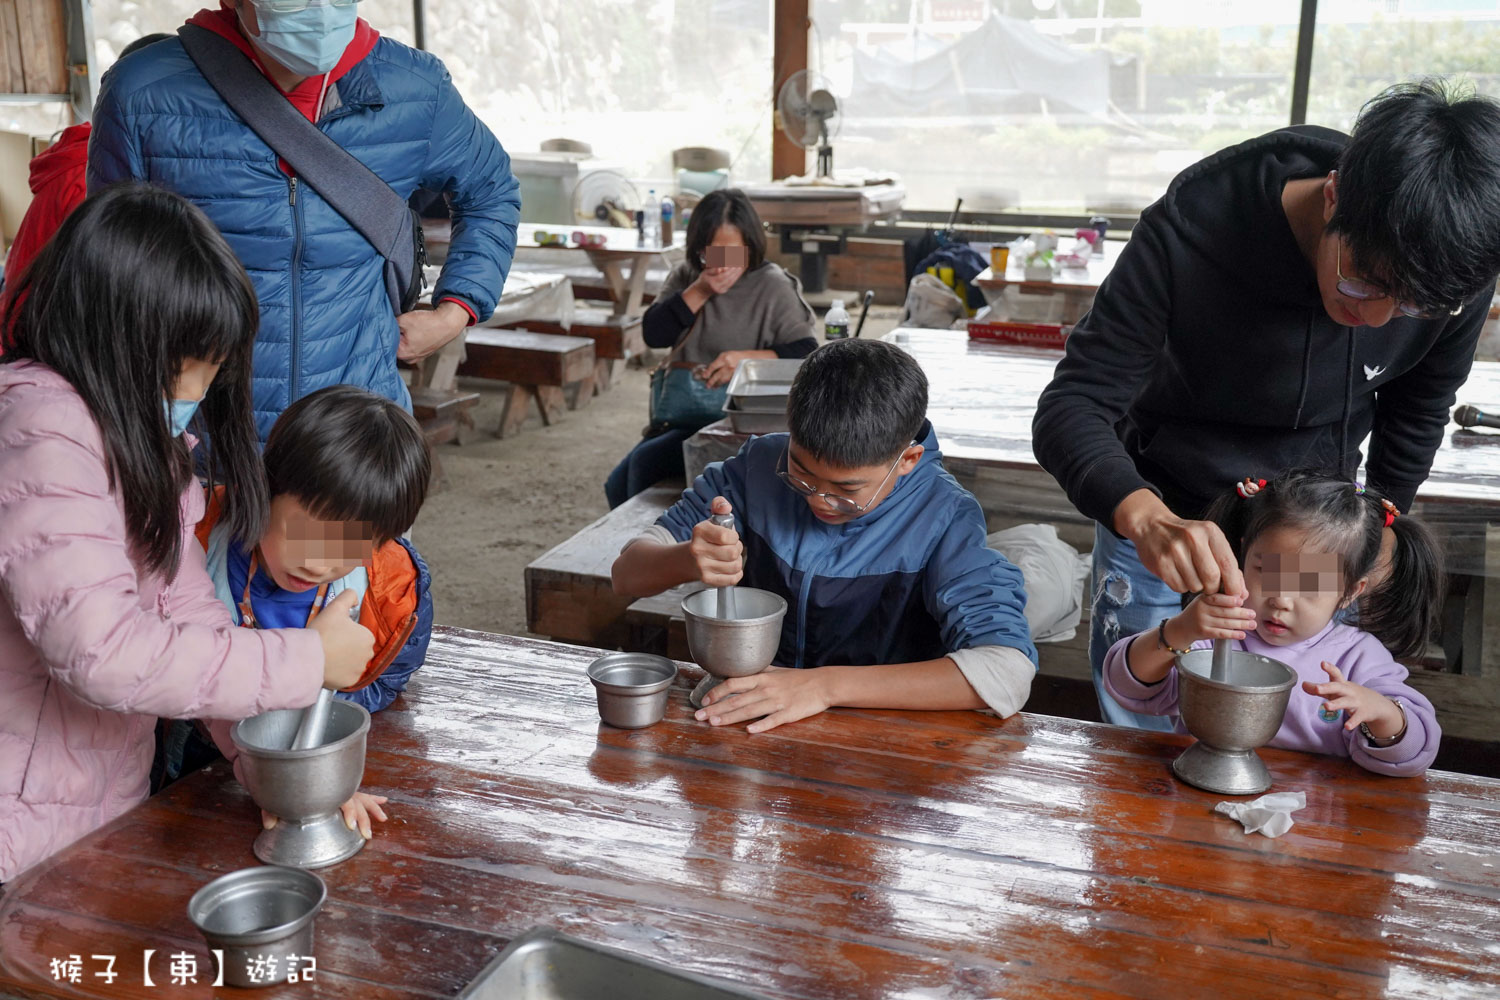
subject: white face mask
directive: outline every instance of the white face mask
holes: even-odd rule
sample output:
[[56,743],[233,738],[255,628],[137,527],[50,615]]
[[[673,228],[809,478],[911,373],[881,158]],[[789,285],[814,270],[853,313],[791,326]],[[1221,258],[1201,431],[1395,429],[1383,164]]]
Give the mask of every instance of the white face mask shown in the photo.
[[357,20],[357,6],[353,3],[334,5],[326,3],[311,5],[296,11],[279,11],[256,2],[255,9],[260,34],[254,39],[266,52],[288,69],[305,76],[323,75],[333,69],[354,37]]

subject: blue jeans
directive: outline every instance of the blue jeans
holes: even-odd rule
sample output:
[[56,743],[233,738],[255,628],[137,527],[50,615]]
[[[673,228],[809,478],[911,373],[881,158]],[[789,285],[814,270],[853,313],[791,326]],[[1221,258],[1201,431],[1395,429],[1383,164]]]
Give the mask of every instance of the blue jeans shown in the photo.
[[616,508],[632,497],[642,492],[664,479],[684,477],[685,471],[682,444],[694,432],[680,429],[669,429],[661,434],[641,440],[620,462],[610,474],[605,482],[605,492],[610,509]]
[[1134,713],[1120,706],[1107,692],[1103,683],[1103,664],[1108,650],[1118,640],[1158,626],[1162,619],[1176,615],[1181,609],[1181,597],[1141,565],[1134,543],[1117,537],[1104,526],[1096,524],[1095,543],[1092,559],[1092,599],[1089,653],[1093,679],[1103,719],[1112,724],[1148,730],[1172,731],[1172,718]]

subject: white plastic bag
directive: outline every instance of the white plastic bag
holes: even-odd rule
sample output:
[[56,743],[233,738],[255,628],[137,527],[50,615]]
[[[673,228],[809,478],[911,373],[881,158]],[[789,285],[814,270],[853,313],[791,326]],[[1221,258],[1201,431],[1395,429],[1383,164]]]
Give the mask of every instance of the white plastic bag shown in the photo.
[[967,318],[967,310],[964,303],[955,292],[934,275],[923,273],[913,277],[909,285],[902,325],[915,327],[935,329],[946,329],[951,327],[955,320]]
[[1020,525],[990,534],[987,540],[988,547],[1000,552],[1023,572],[1027,598],[1025,612],[1034,642],[1058,642],[1072,639],[1081,620],[1086,583],[1091,569],[1090,556],[1082,554],[1058,537],[1055,525],[1034,523]]

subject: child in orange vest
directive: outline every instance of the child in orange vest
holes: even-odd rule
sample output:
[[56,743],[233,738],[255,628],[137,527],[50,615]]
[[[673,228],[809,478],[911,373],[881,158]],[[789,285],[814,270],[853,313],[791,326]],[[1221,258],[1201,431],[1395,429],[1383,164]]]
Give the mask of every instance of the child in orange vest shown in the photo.
[[295,402],[278,418],[267,440],[263,457],[271,502],[266,533],[252,544],[234,538],[218,523],[219,497],[212,497],[196,534],[206,550],[209,576],[237,625],[254,628],[278,628],[293,620],[303,626],[344,589],[359,593],[359,621],[375,636],[375,652],[358,684],[337,694],[376,713],[390,704],[424,661],[433,622],[430,576],[421,556],[400,536],[409,530],[425,498],[431,467],[427,444],[415,420],[399,406],[364,389],[345,385],[324,388]]

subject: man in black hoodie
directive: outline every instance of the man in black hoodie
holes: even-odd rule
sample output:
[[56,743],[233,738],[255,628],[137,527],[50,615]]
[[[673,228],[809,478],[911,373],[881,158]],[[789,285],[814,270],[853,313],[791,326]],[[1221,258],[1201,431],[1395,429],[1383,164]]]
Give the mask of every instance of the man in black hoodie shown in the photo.
[[1179,594],[1197,591],[1243,593],[1243,579],[1229,543],[1215,525],[1199,520],[1208,504],[1245,477],[1267,478],[1291,468],[1316,468],[1354,478],[1366,436],[1371,437],[1366,477],[1406,510],[1428,473],[1459,386],[1466,380],[1500,267],[1500,105],[1432,81],[1392,88],[1365,106],[1350,136],[1312,125],[1282,129],[1212,155],[1175,177],[1164,197],[1146,210],[1089,313],[1075,326],[1053,380],[1040,397],[1033,428],[1035,454],[1082,513],[1097,520],[1091,658],[1103,715],[1118,724],[1165,729],[1171,721],[1128,713],[1099,684],[1104,653],[1117,638],[1152,627],[1179,609]]

